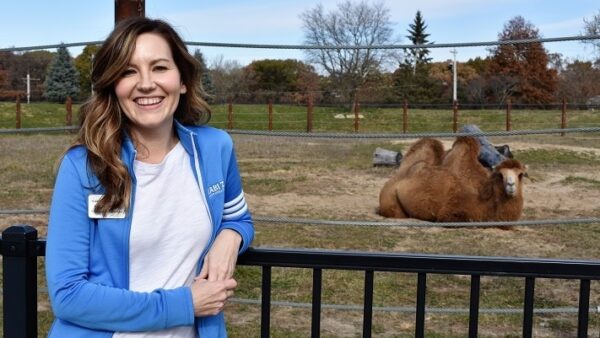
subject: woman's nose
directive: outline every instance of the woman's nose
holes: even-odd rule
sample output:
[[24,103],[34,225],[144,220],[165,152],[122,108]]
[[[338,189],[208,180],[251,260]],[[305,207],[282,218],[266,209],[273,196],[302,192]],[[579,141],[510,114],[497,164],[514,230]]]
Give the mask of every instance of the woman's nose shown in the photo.
[[149,72],[141,72],[140,75],[138,83],[138,89],[143,91],[147,91],[152,90],[155,88],[155,83],[151,73]]

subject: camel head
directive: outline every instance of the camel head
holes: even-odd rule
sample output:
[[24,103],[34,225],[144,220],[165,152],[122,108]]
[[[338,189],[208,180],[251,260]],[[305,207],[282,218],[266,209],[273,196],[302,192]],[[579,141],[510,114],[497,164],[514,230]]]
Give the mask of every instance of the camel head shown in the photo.
[[503,191],[507,197],[512,198],[521,194],[522,194],[522,183],[523,177],[527,175],[527,166],[516,160],[512,159],[509,159],[502,162],[494,168],[494,174],[492,174],[502,180]]

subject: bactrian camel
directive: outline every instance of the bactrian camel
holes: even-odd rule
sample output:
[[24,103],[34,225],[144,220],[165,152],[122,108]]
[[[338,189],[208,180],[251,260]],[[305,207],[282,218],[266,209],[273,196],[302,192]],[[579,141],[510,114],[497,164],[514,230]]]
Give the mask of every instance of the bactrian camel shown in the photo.
[[521,217],[523,206],[523,193],[522,180],[527,168],[517,160],[509,159],[502,162],[491,171],[482,166],[477,159],[480,144],[472,137],[458,137],[450,151],[444,153],[443,146],[438,140],[428,138],[422,139],[415,143],[404,156],[396,173],[384,184],[379,197],[379,212],[383,217],[410,218],[439,222],[494,221],[515,221]]

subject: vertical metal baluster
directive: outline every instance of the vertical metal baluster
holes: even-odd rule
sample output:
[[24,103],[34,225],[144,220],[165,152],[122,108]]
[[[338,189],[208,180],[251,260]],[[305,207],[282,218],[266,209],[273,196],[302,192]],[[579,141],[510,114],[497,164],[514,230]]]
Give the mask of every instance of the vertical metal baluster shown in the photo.
[[588,337],[588,331],[589,309],[590,287],[590,280],[581,280],[580,283],[579,301],[578,318],[578,337]]
[[532,337],[533,318],[534,300],[534,296],[535,278],[531,277],[526,277],[525,284],[524,310],[523,321],[523,338]]
[[416,314],[415,337],[418,338],[424,338],[425,313],[425,309],[426,287],[426,281],[427,275],[424,273],[418,273],[417,290],[417,301]]
[[321,304],[322,276],[322,269],[316,268],[313,271],[313,285],[312,308],[312,316],[311,333],[311,337],[315,338],[320,337],[320,326]]
[[261,313],[261,337],[268,338],[270,334],[270,316],[271,294],[271,266],[262,266],[262,290]]
[[372,325],[373,305],[374,276],[374,270],[366,270],[365,273],[364,301],[363,322],[363,338],[371,338]]
[[472,275],[471,278],[470,303],[469,318],[469,337],[476,338],[478,335],[478,313],[479,309],[480,289],[480,275]]

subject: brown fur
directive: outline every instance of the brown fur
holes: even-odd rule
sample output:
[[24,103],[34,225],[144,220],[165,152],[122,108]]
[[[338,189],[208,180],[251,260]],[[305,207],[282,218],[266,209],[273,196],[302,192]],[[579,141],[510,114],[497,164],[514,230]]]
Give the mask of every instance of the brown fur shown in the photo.
[[[436,154],[439,141],[417,142],[405,156],[396,175],[386,182],[380,193],[380,205],[379,212],[382,216],[398,218],[414,218],[428,221],[447,222],[478,221],[514,221],[520,218],[523,206],[522,177],[527,168],[515,160],[506,160],[496,167],[492,174],[477,161],[479,145],[472,137],[459,137],[451,150],[444,156],[441,164],[438,157],[427,159],[429,155]],[[516,183],[516,196],[511,197],[506,194],[504,186],[504,177],[508,175],[515,171]],[[402,167],[406,159],[406,166]]]
[[397,180],[405,176],[408,171],[418,163],[424,163],[428,165],[441,165],[444,154],[444,148],[441,142],[435,139],[429,138],[422,138],[411,146],[403,158],[399,167],[388,181],[384,185],[380,193],[380,202],[379,213],[387,217],[404,218],[406,217],[394,197]]

